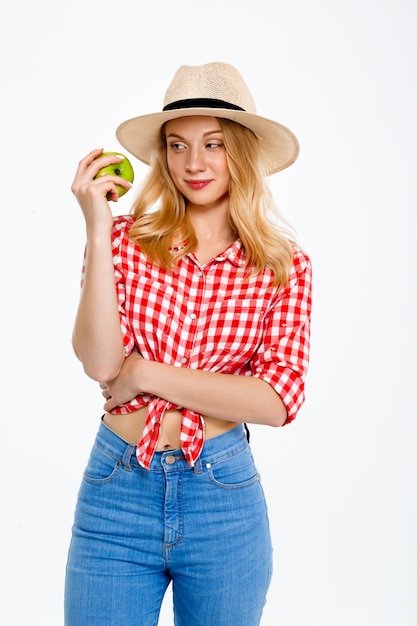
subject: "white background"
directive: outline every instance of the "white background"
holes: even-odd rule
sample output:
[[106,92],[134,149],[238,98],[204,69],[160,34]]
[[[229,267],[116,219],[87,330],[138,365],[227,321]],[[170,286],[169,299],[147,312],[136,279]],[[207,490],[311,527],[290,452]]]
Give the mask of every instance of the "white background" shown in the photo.
[[[85,224],[69,188],[79,159],[93,148],[120,149],[114,137],[115,126],[128,117],[160,110],[165,90],[178,66],[219,60],[232,63],[240,70],[254,95],[259,113],[288,125],[300,139],[301,153],[296,165],[269,180],[282,212],[291,221],[314,264],[314,305],[311,366],[307,386],[307,400],[295,423],[280,430],[252,428],[253,447],[268,499],[275,547],[275,573],[262,626],[415,626],[417,622],[417,467],[416,336],[417,83],[417,5],[415,0],[257,0],[145,2],[140,0],[67,2],[18,0],[6,3],[1,16],[1,277],[2,299],[1,350],[1,580],[0,623],[5,626],[61,626],[64,571],[77,490],[103,403],[97,385],[86,378],[71,349],[70,338],[78,297]],[[128,212],[133,191],[115,205],[115,213]],[[161,617],[161,626],[172,625],[169,595]],[[146,168],[133,159],[138,182]]]

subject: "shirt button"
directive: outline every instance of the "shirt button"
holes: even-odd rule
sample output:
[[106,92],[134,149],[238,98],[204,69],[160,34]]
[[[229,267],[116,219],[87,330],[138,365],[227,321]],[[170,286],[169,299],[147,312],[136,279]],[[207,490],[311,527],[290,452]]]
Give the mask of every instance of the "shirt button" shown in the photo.
[[191,313],[189,317],[193,320],[196,319],[197,315],[195,313]]
[[165,462],[169,465],[173,465],[175,463],[176,459],[174,455],[169,455],[165,458]]
[[180,360],[181,363],[183,364],[187,363],[187,359],[186,357],[182,357]]
[[200,270],[196,272],[196,276],[199,277],[201,277],[203,274],[204,273]]

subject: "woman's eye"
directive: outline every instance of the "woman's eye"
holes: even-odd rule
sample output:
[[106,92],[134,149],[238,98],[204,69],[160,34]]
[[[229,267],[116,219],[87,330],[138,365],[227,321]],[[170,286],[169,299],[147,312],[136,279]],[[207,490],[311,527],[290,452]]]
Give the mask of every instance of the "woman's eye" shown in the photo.
[[219,142],[211,142],[207,144],[207,147],[211,149],[216,148],[222,147],[222,144]]
[[185,147],[186,146],[182,143],[178,142],[174,142],[170,144],[170,147],[175,150],[184,149]]

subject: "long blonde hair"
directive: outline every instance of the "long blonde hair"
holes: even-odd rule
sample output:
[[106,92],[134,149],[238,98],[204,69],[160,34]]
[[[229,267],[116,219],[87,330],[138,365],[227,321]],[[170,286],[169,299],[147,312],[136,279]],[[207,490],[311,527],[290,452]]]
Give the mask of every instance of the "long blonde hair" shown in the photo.
[[[268,268],[273,271],[275,284],[282,287],[286,284],[292,263],[293,249],[290,242],[295,240],[293,231],[280,215],[265,180],[262,156],[258,140],[252,131],[233,121],[219,118],[223,134],[231,180],[229,191],[229,207],[231,227],[242,242],[245,251],[247,275],[256,274]],[[135,220],[129,232],[129,238],[138,244],[150,260],[168,269],[172,269],[178,260],[194,249],[197,243],[194,231],[187,217],[185,199],[175,186],[168,171],[167,163],[165,131],[162,127],[158,144],[155,149],[149,173],[142,186],[141,191],[134,203],[131,211]]]

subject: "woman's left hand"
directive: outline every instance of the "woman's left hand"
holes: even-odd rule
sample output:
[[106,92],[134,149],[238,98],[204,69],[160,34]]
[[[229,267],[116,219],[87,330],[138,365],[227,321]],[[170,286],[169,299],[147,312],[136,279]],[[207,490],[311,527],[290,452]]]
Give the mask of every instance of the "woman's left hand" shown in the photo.
[[103,408],[108,412],[118,406],[130,401],[140,393],[138,389],[138,376],[136,369],[139,362],[143,361],[143,357],[136,351],[131,353],[125,360],[119,374],[114,380],[100,383],[100,387],[102,390],[102,394],[106,401]]

